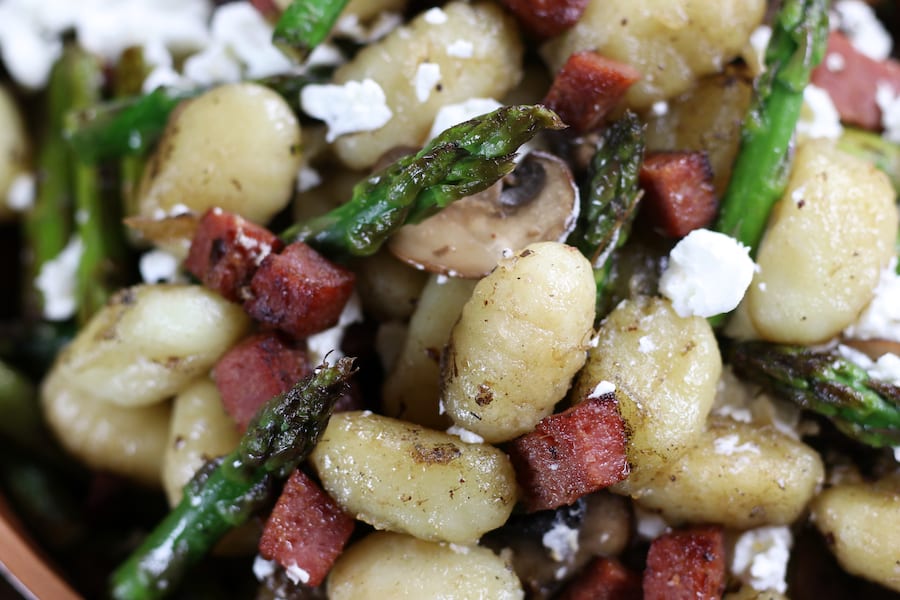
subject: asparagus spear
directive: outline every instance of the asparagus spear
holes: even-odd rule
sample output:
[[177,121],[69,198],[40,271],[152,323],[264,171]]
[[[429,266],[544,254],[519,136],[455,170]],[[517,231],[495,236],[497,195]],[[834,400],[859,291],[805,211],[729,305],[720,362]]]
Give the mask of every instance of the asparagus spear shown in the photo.
[[756,80],[753,99],[743,125],[740,148],[715,226],[715,230],[734,236],[755,254],[772,206],[784,191],[789,173],[791,140],[800,114],[804,89],[808,83],[811,71],[823,59],[828,31],[828,0],[785,0],[773,23],[773,34],[765,55],[765,70]]
[[572,245],[576,246],[592,262],[597,292],[597,314],[599,319],[605,312],[607,290],[612,263],[610,254],[627,240],[641,194],[638,185],[638,177],[644,150],[644,128],[637,116],[630,112],[606,128],[599,148],[592,159],[589,171],[587,188],[583,190],[579,220],[568,241]]
[[273,34],[273,43],[287,55],[302,63],[308,53],[326,38],[349,0],[293,0],[280,17],[276,24]]
[[835,350],[817,350],[804,347],[757,341],[725,343],[726,352],[737,375],[758,383],[775,395],[795,403],[803,408],[825,415],[844,433],[866,444],[877,447],[900,445],[900,386],[871,378],[866,370],[844,358]]
[[159,598],[172,591],[189,567],[199,561],[216,541],[229,530],[245,522],[257,511],[269,502],[276,482],[287,477],[305,458],[315,445],[329,418],[336,400],[344,391],[345,385],[353,371],[353,359],[341,358],[333,367],[325,363],[311,375],[295,384],[289,391],[268,401],[254,417],[236,449],[224,457],[206,464],[184,488],[183,498],[129,559],[116,570],[112,577],[112,597],[119,599]]
[[542,129],[561,129],[564,125],[555,113],[545,107],[524,105],[505,107],[449,128],[435,138],[416,154],[404,157],[356,185],[348,202],[324,215],[296,224],[280,235],[287,242],[304,241],[330,256],[362,256],[374,254],[391,233],[407,223],[417,223],[458,199],[482,191],[513,170],[515,150]]

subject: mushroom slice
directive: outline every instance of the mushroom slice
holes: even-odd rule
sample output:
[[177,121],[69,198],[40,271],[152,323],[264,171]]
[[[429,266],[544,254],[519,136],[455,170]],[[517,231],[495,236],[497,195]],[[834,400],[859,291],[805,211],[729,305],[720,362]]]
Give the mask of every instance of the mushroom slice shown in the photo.
[[502,181],[479,193],[460,199],[421,223],[402,227],[389,241],[388,249],[402,261],[430,272],[473,279],[484,277],[494,268],[505,252],[518,250],[536,241],[564,241],[574,226],[579,210],[579,194],[569,167],[560,159],[548,153],[535,151],[525,156],[513,172]]

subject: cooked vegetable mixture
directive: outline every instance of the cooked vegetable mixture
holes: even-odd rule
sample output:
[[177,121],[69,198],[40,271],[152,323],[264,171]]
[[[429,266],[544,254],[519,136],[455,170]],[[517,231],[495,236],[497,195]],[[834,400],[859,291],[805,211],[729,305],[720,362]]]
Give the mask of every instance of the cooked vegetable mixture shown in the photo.
[[367,599],[751,599],[892,598],[900,594],[900,94],[900,4],[887,0],[453,0],[441,4],[386,0],[0,0],[0,236],[5,292],[0,308],[0,489],[63,577],[84,597]]

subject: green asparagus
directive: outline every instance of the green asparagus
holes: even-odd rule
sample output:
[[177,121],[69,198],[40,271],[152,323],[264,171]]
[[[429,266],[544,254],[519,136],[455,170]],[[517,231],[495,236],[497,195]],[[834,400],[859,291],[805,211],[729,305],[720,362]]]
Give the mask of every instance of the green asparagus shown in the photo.
[[337,399],[345,390],[346,383],[353,372],[353,358],[340,358],[333,367],[325,364],[285,393],[268,401],[254,417],[236,449],[224,457],[207,463],[185,487],[182,500],[131,556],[112,576],[112,597],[119,599],[159,598],[172,591],[189,567],[198,562],[227,531],[247,521],[252,515],[270,502],[276,482],[287,477],[313,449],[326,425]]
[[597,291],[597,314],[600,319],[605,312],[607,290],[612,263],[610,254],[627,240],[641,195],[638,185],[638,177],[644,150],[644,128],[637,116],[629,112],[606,129],[600,145],[591,162],[586,188],[581,195],[581,209],[577,225],[567,241],[578,248],[592,263]]
[[310,51],[323,41],[329,33],[349,0],[293,0],[280,17],[276,24],[273,34],[273,44],[280,49],[288,56],[300,62],[304,60]]
[[364,256],[375,253],[389,235],[405,224],[417,223],[458,199],[482,191],[513,170],[516,149],[542,129],[561,129],[564,125],[557,115],[545,107],[524,105],[505,107],[449,128],[435,138],[416,154],[404,157],[356,185],[348,202],[324,215],[296,224],[280,235],[286,242],[303,241],[331,257]]
[[847,360],[836,350],[818,350],[804,347],[757,341],[725,342],[726,354],[738,376],[758,383],[777,396],[795,403],[801,407],[826,416],[844,433],[866,444],[877,447],[900,445],[900,386],[872,378],[865,369]]
[[754,255],[764,230],[771,208],[783,192],[789,175],[791,142],[803,101],[803,92],[809,81],[811,71],[823,59],[828,31],[828,0],[786,0],[774,20],[772,37],[765,54],[765,71],[756,79],[753,98],[742,128],[740,150],[734,165],[729,185],[722,200],[721,211],[715,226],[715,230],[731,235],[750,248]]

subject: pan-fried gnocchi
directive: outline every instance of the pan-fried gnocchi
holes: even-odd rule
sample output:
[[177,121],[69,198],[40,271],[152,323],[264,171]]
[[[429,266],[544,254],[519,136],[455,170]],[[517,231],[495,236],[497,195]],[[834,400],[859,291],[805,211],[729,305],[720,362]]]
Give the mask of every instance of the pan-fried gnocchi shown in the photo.
[[804,510],[823,480],[824,470],[820,457],[813,449],[770,426],[761,427],[721,417],[711,419],[707,428],[685,454],[665,466],[647,483],[632,491],[641,507],[657,511],[670,523],[718,523],[735,529],[747,529],[764,525],[787,525],[797,519]]
[[898,222],[895,193],[884,173],[874,167],[839,150],[826,141],[816,140],[802,144],[798,149],[788,186],[782,198],[774,208],[757,259],[759,270],[745,300],[750,318],[759,335],[769,340],[788,343],[820,343],[836,335],[853,322],[871,299],[881,271],[895,253]]
[[138,191],[140,215],[150,218],[185,207],[199,214],[214,206],[237,213],[252,221],[264,223],[288,205],[301,161],[300,144],[301,134],[298,120],[285,100],[272,90],[256,84],[242,83],[217,87],[180,106],[148,164]]
[[198,376],[205,374],[222,354],[247,332],[250,321],[240,307],[227,301],[217,294],[199,286],[177,285],[141,285],[122,291],[106,306],[97,313],[63,352],[53,368],[73,388],[100,401],[114,405],[133,407],[154,404],[172,397]]
[[473,543],[486,532],[503,524],[510,514],[517,498],[515,475],[506,454],[490,445],[464,442],[455,436],[366,412],[350,412],[334,414],[310,458],[325,488],[347,512],[377,528],[407,533],[421,539],[459,543]]
[[622,303],[608,315],[598,331],[598,345],[591,349],[589,359],[576,384],[572,397],[582,400],[605,381],[614,385],[620,411],[628,429],[627,456],[632,469],[628,478],[616,487],[622,493],[634,493],[668,464],[677,459],[699,438],[713,403],[722,366],[715,337],[707,321],[698,317],[683,318],[677,315],[669,302],[661,298],[639,297]]
[[328,600],[354,600],[362,598],[388,598],[400,600],[418,600],[426,598],[489,598],[493,600],[515,600],[525,598],[521,584],[509,565],[488,549],[477,546],[462,546],[423,541],[406,535],[388,532],[376,532],[350,547],[334,565],[327,582]]
[[643,76],[627,93],[625,103],[633,109],[648,109],[654,102],[672,98],[686,91],[702,76],[719,72],[724,64],[740,54],[754,29],[761,23],[767,3],[762,0],[632,0],[625,2],[612,2],[605,0],[590,0],[582,17],[572,28],[546,43],[542,50],[543,56],[553,70],[558,71],[571,53],[582,50],[594,50],[606,56],[633,65]]
[[335,143],[335,150],[342,161],[352,168],[370,168],[387,151],[397,146],[419,146],[425,141],[439,108],[474,98],[501,98],[518,83],[522,72],[522,46],[517,29],[511,17],[495,4],[452,2],[441,8],[441,16],[436,18],[421,14],[406,25],[395,30],[384,39],[366,47],[349,63],[336,71],[334,81],[339,84],[370,79],[380,86],[392,115],[386,124],[379,129],[340,136]]
[[453,330],[442,360],[442,404],[456,425],[474,432],[489,442],[507,441],[533,429],[539,420],[552,412],[554,405],[564,397],[575,374],[584,364],[594,316],[595,288],[590,263],[575,249],[556,242],[543,242],[530,245],[508,259],[503,259],[491,274],[479,281]]

